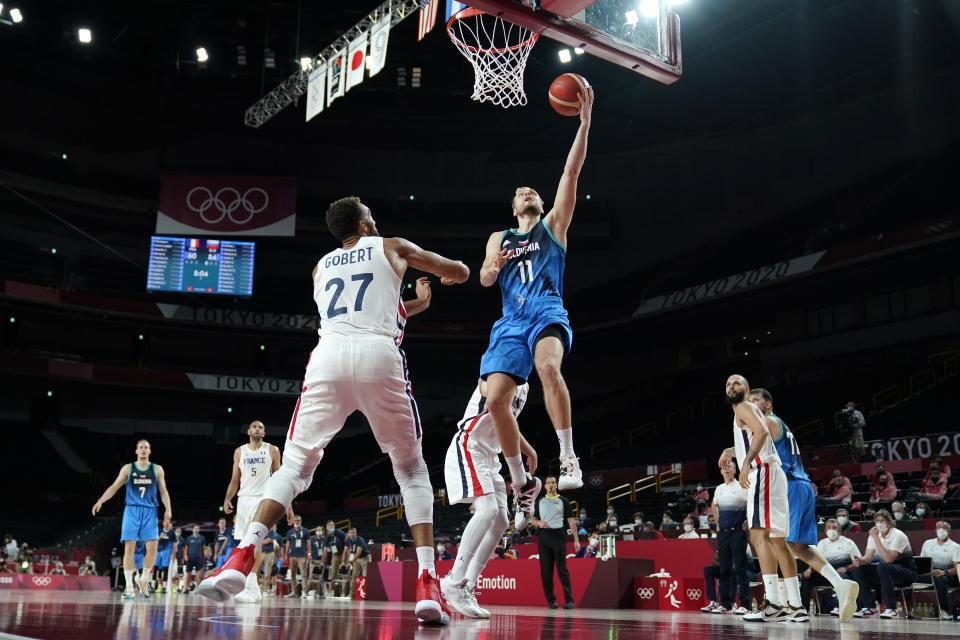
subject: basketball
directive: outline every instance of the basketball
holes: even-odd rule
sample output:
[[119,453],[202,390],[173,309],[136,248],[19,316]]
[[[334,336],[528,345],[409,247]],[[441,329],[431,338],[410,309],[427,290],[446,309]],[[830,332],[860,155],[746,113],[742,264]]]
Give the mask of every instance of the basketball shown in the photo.
[[577,96],[584,89],[590,86],[588,81],[580,75],[572,73],[564,73],[551,83],[548,94],[550,105],[560,114],[566,116],[573,116],[578,114],[580,109],[580,103]]

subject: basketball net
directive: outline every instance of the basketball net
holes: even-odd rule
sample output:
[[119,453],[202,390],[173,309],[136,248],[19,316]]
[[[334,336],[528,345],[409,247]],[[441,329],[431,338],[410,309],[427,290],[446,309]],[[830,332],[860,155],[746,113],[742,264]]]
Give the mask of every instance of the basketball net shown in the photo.
[[472,64],[475,74],[474,90],[471,99],[481,102],[487,101],[504,108],[525,105],[527,101],[523,86],[524,71],[529,54],[538,38],[538,34],[500,18],[468,7],[453,15],[447,25],[448,35],[461,53]]

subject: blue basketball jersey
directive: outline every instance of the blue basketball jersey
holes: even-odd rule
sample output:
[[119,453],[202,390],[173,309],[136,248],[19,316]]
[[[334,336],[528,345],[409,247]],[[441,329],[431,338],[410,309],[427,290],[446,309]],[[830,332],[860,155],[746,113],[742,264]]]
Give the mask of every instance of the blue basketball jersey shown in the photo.
[[513,250],[514,254],[501,270],[498,277],[502,295],[503,315],[525,315],[545,306],[562,306],[563,282],[566,249],[553,236],[546,223],[542,220],[529,231],[522,234],[512,228],[503,232],[500,244],[500,250]]
[[810,482],[809,478],[805,471],[801,458],[799,446],[791,431],[783,421],[777,416],[771,413],[770,417],[776,419],[780,425],[781,429],[781,435],[779,439],[774,441],[776,449],[781,461],[781,467],[789,480],[794,480]]
[[152,461],[146,470],[140,470],[134,461],[130,467],[130,473],[126,485],[126,505],[133,506],[157,507],[156,489],[156,475],[154,465]]

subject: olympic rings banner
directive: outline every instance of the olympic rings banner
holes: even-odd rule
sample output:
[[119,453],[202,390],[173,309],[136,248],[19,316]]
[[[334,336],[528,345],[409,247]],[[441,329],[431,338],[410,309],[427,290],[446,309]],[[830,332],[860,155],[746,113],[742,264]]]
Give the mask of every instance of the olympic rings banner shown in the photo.
[[296,204],[296,182],[294,178],[262,176],[171,176],[162,176],[157,215],[156,233],[165,234],[220,236],[241,235],[272,236],[295,236]]

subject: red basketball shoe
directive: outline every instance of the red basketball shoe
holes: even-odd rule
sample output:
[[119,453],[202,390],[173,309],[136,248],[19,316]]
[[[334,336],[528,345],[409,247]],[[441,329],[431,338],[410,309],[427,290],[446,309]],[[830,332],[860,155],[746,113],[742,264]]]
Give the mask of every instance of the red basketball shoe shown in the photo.
[[422,570],[416,584],[416,603],[415,612],[420,621],[426,624],[449,625],[449,613],[440,596],[440,587],[438,579],[430,574],[427,570]]
[[255,561],[255,545],[249,545],[242,548],[234,548],[222,566],[216,571],[201,582],[196,589],[197,593],[217,602],[223,602],[231,596],[239,593],[244,589],[246,582],[246,577],[250,572]]

